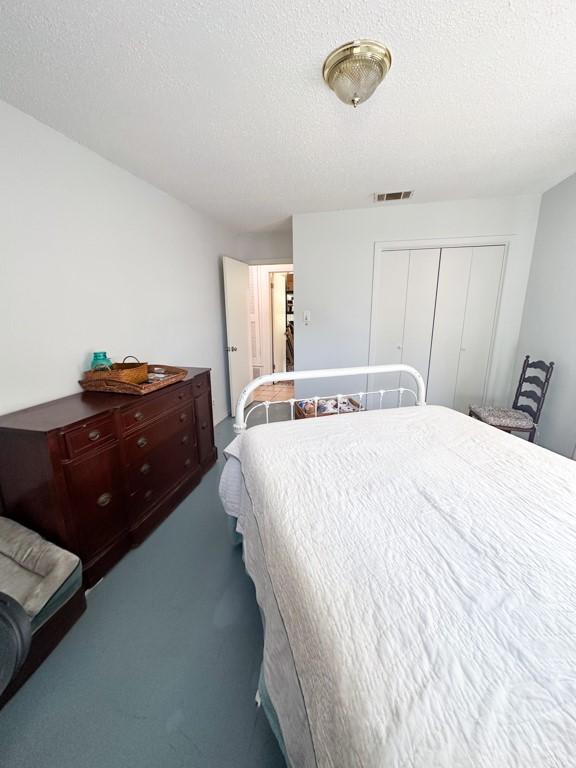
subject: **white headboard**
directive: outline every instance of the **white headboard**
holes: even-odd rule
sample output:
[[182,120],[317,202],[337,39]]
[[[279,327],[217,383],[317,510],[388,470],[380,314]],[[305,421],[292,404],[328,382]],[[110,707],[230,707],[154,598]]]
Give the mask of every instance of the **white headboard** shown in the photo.
[[[237,433],[246,429],[248,415],[245,411],[250,394],[263,384],[286,381],[306,380],[363,375],[403,373],[412,377],[416,386],[416,393],[404,387],[399,387],[388,390],[377,390],[373,392],[363,392],[355,393],[362,397],[369,395],[381,395],[386,392],[397,392],[402,393],[408,391],[413,393],[415,398],[415,404],[419,406],[425,405],[426,388],[423,377],[415,368],[402,364],[391,364],[387,365],[364,366],[345,368],[309,370],[270,374],[258,377],[250,382],[242,391],[237,402],[234,428]],[[283,402],[291,403],[291,414],[293,418],[295,399]],[[268,404],[264,404],[268,413]]]

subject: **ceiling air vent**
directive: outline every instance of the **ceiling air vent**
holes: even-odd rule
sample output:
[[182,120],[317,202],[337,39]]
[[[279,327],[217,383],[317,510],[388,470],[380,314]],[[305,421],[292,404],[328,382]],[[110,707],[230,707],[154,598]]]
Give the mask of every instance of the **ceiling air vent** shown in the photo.
[[407,191],[393,192],[383,193],[374,193],[374,202],[379,202],[394,201],[403,200],[411,198],[413,194],[413,190]]

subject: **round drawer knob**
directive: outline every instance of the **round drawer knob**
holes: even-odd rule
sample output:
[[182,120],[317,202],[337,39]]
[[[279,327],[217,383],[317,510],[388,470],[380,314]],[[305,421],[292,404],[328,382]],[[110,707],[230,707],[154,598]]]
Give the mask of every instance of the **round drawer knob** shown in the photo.
[[106,492],[100,495],[97,500],[97,504],[101,507],[106,507],[110,502],[112,498],[111,494]]
[[147,438],[144,436],[142,436],[138,438],[137,443],[138,447],[143,448],[147,446],[148,442]]
[[207,428],[208,425],[207,422],[203,422],[201,425],[201,429],[203,430]]
[[151,465],[147,463],[144,463],[140,468],[140,473],[143,475],[148,475],[151,469]]
[[188,444],[189,440],[189,435],[184,435],[181,439],[181,444],[185,445]]
[[93,441],[97,441],[101,436],[101,434],[99,430],[93,430],[89,432],[88,436],[89,440]]
[[143,413],[139,411],[138,411],[134,413],[134,419],[137,421],[142,421],[144,417]]
[[191,459],[189,458],[187,458],[184,463],[184,466],[188,468],[189,467],[191,466]]
[[179,418],[180,420],[180,422],[182,422],[186,421],[187,417],[187,415],[186,413],[182,413]]

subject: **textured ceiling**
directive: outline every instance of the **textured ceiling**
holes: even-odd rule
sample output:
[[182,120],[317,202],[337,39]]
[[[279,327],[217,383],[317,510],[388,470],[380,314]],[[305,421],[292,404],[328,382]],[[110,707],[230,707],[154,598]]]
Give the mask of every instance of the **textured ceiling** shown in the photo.
[[[263,0],[49,0],[0,0],[0,97],[194,207],[247,232],[275,227],[293,213],[369,206],[372,192],[415,189],[415,201],[539,192],[576,170],[576,117],[576,0],[292,0],[278,4]],[[374,37],[390,47],[393,57],[391,73],[370,101],[355,110],[343,105],[321,80],[322,61],[332,48],[355,37]]]

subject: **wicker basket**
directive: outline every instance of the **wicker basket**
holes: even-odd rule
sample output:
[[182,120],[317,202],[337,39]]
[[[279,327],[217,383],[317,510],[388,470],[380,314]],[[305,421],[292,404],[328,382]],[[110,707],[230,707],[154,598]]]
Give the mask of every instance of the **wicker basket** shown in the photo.
[[[128,356],[120,363],[114,363],[111,367],[107,366],[103,366],[96,369],[84,372],[83,379],[86,382],[109,381],[133,384],[140,384],[146,382],[148,378],[148,364],[139,362],[134,356]],[[132,357],[137,362],[129,364],[125,361]]]
[[[153,364],[141,364],[146,370],[146,381],[137,383],[116,378],[114,373],[110,370],[97,372],[106,374],[101,377],[85,377],[79,382],[82,388],[88,391],[116,393],[120,394],[145,395],[183,380],[187,375],[187,369],[164,365],[160,366]],[[162,378],[155,378],[161,370]]]

